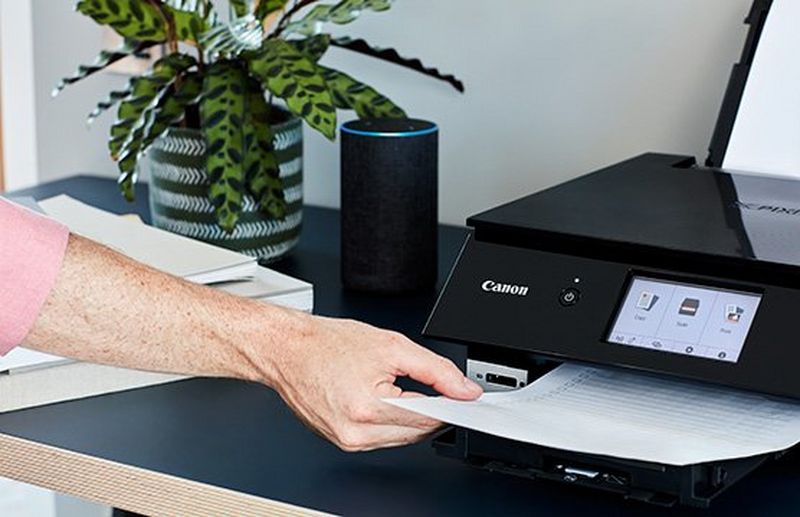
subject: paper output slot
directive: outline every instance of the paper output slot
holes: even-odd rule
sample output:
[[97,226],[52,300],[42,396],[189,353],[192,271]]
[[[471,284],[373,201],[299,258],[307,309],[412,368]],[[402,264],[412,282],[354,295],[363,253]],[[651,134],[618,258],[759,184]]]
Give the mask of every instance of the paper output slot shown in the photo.
[[486,373],[486,381],[491,384],[495,384],[512,388],[516,388],[518,385],[518,380],[512,377],[499,374],[491,373]]
[[480,385],[486,392],[507,391],[525,387],[528,381],[528,371],[524,369],[516,368],[499,364],[480,361],[472,359],[467,359],[467,377]]

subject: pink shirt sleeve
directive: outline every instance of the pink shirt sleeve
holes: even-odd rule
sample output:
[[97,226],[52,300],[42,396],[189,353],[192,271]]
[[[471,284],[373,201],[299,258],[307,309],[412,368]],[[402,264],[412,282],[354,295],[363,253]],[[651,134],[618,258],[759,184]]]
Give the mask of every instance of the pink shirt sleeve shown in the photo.
[[56,281],[61,268],[68,240],[69,233],[67,228],[50,219],[0,198],[0,356],[23,342],[30,331]]

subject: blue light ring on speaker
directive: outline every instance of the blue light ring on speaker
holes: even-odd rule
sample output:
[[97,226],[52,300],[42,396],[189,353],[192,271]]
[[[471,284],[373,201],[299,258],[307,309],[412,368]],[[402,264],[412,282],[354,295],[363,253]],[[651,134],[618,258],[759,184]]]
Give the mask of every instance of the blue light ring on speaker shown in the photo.
[[[374,119],[370,120],[355,120],[343,123],[340,127],[341,132],[359,136],[386,138],[401,138],[418,137],[433,134],[438,132],[438,126],[432,122],[415,119]],[[408,130],[395,130],[389,129],[385,126],[394,126],[401,122],[406,122],[413,127]],[[377,126],[375,129],[359,128],[352,126],[368,126],[373,124]],[[413,126],[420,126],[420,129],[414,129]]]

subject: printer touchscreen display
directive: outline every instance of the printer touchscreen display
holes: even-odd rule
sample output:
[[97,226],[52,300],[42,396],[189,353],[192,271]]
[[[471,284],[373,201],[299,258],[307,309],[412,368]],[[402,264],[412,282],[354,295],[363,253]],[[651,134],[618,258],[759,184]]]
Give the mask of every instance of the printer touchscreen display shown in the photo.
[[686,355],[703,357],[728,362],[737,362],[761,299],[760,295],[746,292],[680,283],[636,276],[632,279],[627,293],[614,321],[608,341],[612,343]]

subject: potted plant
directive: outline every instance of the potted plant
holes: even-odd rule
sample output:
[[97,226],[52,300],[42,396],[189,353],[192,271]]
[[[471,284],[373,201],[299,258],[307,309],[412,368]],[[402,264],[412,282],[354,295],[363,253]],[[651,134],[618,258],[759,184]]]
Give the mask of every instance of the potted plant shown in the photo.
[[302,189],[302,121],[331,140],[336,136],[338,110],[352,110],[361,118],[405,117],[405,111],[373,88],[319,62],[331,45],[395,63],[445,81],[463,92],[461,81],[424,66],[418,60],[402,58],[395,50],[375,48],[361,40],[334,37],[322,31],[326,24],[348,24],[365,11],[386,11],[391,0],[342,0],[332,5],[315,0],[230,0],[230,20],[224,23],[209,0],[79,0],[75,10],[116,31],[125,41],[118,50],[101,52],[93,64],[79,67],[74,75],[64,78],[54,92],[100,71],[126,57],[161,48],[164,53],[145,74],[132,78],[124,89],[111,92],[89,115],[90,122],[114,106],[118,115],[111,128],[108,148],[119,169],[119,185],[127,200],[132,200],[138,171],[148,163],[153,221],[155,226],[271,260],[288,252],[298,240],[301,223]]

